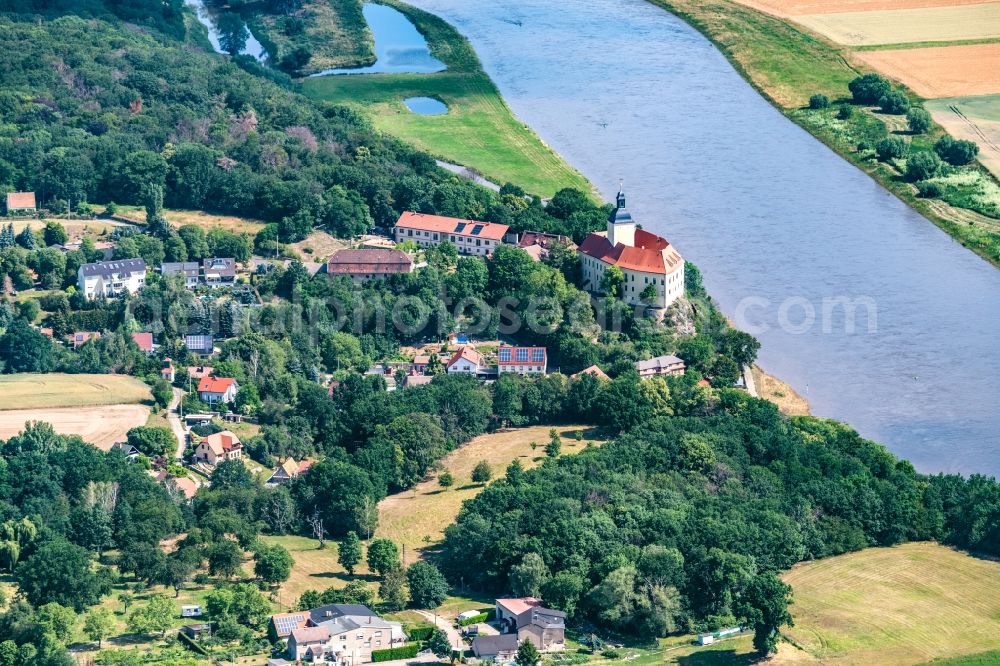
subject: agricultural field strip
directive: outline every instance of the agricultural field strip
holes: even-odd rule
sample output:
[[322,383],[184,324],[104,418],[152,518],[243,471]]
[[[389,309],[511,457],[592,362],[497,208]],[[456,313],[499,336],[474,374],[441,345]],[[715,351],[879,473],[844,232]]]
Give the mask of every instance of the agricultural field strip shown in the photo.
[[950,41],[995,38],[1000,37],[1000,3],[984,3],[984,4],[906,9],[802,15],[792,16],[793,21],[840,44],[854,46],[915,42]]
[[738,0],[740,4],[780,17],[789,17],[818,14],[852,13],[876,11],[898,10],[983,4],[984,0]]
[[1000,179],[1000,95],[988,95],[979,97],[960,97],[929,100],[925,106],[931,113],[935,121],[942,125],[953,137],[975,141],[980,147],[979,162]]
[[865,51],[855,53],[856,58],[887,76],[902,82],[919,95],[927,99],[1000,93],[1000,43],[909,49]]

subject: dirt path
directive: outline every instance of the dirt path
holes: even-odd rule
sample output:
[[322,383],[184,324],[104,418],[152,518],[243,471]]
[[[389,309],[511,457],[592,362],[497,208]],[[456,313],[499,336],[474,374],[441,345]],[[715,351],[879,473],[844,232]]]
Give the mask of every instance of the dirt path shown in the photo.
[[464,651],[465,646],[460,633],[451,623],[443,617],[427,611],[421,610],[415,611],[446,633],[453,648]]
[[186,448],[186,434],[178,412],[178,408],[183,397],[184,393],[181,389],[173,388],[173,397],[168,408],[167,419],[178,442],[175,458],[179,460],[183,458],[184,452]]

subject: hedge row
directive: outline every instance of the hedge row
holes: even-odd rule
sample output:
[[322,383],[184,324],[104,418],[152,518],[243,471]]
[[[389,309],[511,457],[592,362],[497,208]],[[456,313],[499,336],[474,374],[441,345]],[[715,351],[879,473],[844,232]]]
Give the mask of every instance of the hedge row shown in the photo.
[[407,629],[407,634],[410,641],[415,641],[417,642],[429,640],[435,628],[434,626],[418,626]]
[[420,643],[409,643],[400,647],[377,650],[372,650],[372,662],[378,662],[391,661],[395,660],[412,658],[416,656],[420,649]]
[[202,646],[197,643],[182,631],[177,634],[179,641],[188,648],[202,655],[209,655],[209,652]]
[[459,626],[463,626],[462,627],[474,624],[478,624],[487,621],[490,615],[490,612],[483,612],[479,614],[459,621]]

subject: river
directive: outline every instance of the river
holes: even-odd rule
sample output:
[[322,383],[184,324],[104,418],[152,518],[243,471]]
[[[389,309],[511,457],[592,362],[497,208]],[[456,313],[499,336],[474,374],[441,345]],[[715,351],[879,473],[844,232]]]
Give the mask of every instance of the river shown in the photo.
[[[761,339],[760,364],[807,396],[815,414],[843,420],[926,471],[1000,474],[1000,272],[961,246],[774,109],[741,78],[712,44],[676,17],[640,0],[410,0],[414,5],[443,17],[468,37],[514,112],[610,198],[623,177],[631,213],[648,229],[664,235],[704,271],[706,285],[726,313]],[[872,299],[874,329],[860,312],[854,333],[848,333],[844,316],[823,317],[823,300],[843,297]]]

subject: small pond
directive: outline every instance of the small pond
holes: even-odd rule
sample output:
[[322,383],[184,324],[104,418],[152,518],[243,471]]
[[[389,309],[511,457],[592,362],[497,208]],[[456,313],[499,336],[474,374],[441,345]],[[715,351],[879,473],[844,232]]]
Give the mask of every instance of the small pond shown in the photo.
[[404,105],[412,112],[421,115],[431,116],[447,114],[448,110],[447,105],[436,99],[428,97],[411,97],[403,100]]
[[[214,50],[219,53],[227,53],[221,46],[220,39],[221,35],[217,25],[219,16],[216,11],[206,6],[203,0],[185,0],[186,4],[194,9],[199,22],[207,28],[209,40]],[[239,52],[244,55],[250,55],[262,62],[267,60],[268,54],[265,48],[253,34],[247,28],[245,45]]]
[[443,71],[447,67],[443,63],[432,56],[426,40],[416,28],[406,15],[392,7],[366,2],[363,7],[363,14],[374,38],[376,62],[370,66],[354,68],[336,68],[318,72],[310,76],[382,73],[431,73]]

